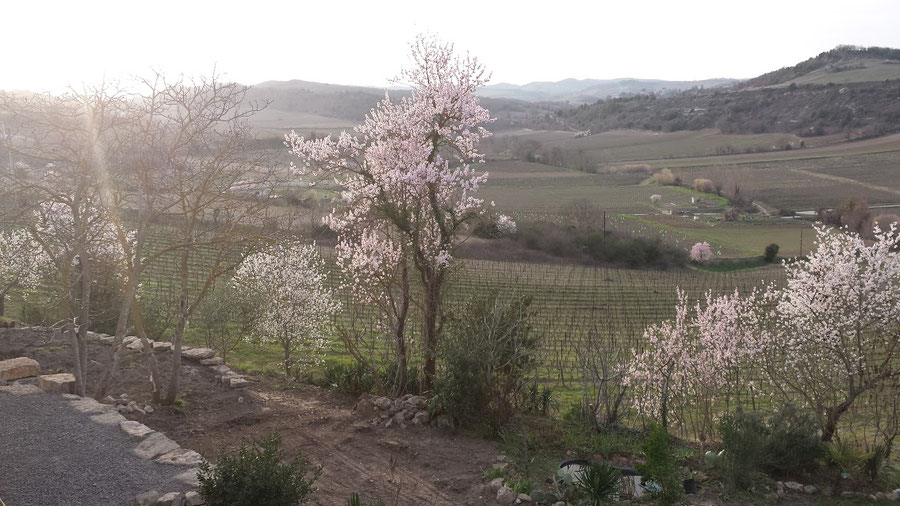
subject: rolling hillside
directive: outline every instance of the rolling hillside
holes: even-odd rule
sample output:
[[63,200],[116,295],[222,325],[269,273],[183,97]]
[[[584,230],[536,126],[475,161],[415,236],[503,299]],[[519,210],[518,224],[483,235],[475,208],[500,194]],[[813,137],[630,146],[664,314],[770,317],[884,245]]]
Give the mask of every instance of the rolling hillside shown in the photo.
[[530,102],[543,101],[567,102],[575,104],[590,103],[606,98],[651,93],[664,96],[691,89],[710,88],[729,86],[738,82],[734,79],[711,79],[699,81],[671,81],[648,79],[621,78],[605,80],[589,79],[569,79],[553,82],[534,82],[523,85],[504,83],[486,86],[477,92],[483,97],[516,99]]
[[745,82],[741,87],[754,88],[773,86],[788,86],[792,83],[797,85],[816,84],[823,85],[830,84],[843,84],[859,82],[873,82],[900,79],[900,49],[873,47],[839,46],[834,49],[820,54],[796,65],[767,73]]

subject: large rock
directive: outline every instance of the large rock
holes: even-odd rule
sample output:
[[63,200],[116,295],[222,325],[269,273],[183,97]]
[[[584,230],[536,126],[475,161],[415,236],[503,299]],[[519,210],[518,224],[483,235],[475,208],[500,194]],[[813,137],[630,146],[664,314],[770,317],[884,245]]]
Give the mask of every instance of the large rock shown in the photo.
[[40,366],[38,362],[33,359],[25,357],[16,358],[0,361],[0,380],[8,381],[12,381],[24,378],[38,376],[40,373]]
[[229,379],[229,387],[233,389],[244,388],[250,385],[248,381],[242,377],[233,377]]
[[170,351],[174,348],[171,342],[156,341],[152,345],[152,350],[161,352],[166,351]]
[[193,348],[182,351],[182,357],[191,360],[198,361],[211,358],[215,356],[215,351],[211,349],[207,348]]
[[111,335],[103,335],[99,338],[99,342],[104,345],[109,346],[115,344],[116,337]]
[[192,468],[174,477],[179,481],[190,487],[199,487],[199,477],[198,479],[199,468]]
[[201,455],[195,451],[183,448],[181,448],[165,453],[156,459],[157,462],[164,464],[180,466],[196,466],[203,462],[203,459]]
[[183,494],[176,492],[170,492],[160,497],[154,504],[154,506],[182,506],[184,498]]
[[139,340],[136,340],[126,345],[127,350],[128,349],[134,351],[143,351],[144,347],[143,343]]
[[220,357],[214,357],[200,360],[201,365],[210,366],[216,366],[224,364],[224,360]]
[[797,492],[802,492],[803,490],[803,485],[797,482],[792,481],[788,481],[784,483],[784,485],[787,489]]
[[498,504],[505,505],[511,505],[515,503],[517,498],[517,493],[513,490],[506,486],[502,486],[498,491],[496,496],[496,500]]
[[120,429],[131,437],[141,440],[153,433],[154,431],[142,423],[135,421],[127,420],[120,423]]
[[136,336],[126,336],[125,338],[124,336],[122,343],[126,346],[127,346],[135,342],[139,342],[139,338]]
[[116,411],[114,407],[106,404],[102,404],[94,399],[92,398],[85,397],[80,399],[70,401],[69,405],[79,412],[90,414],[99,414],[112,412]]
[[153,490],[141,494],[135,497],[134,502],[133,501],[134,506],[154,506],[154,505],[161,495],[157,491]]
[[495,478],[485,485],[487,489],[491,494],[497,494],[500,489],[504,487],[504,482],[503,478],[497,477],[499,478]]
[[171,451],[178,449],[179,445],[164,435],[158,432],[150,435],[134,449],[134,453],[139,456],[146,459],[153,459]]
[[75,391],[76,381],[74,375],[67,373],[58,373],[60,374],[44,375],[38,377],[38,387],[44,391],[50,393],[59,393],[70,394]]
[[105,425],[120,426],[122,422],[128,420],[123,416],[117,412],[108,412],[106,413],[98,414],[90,416],[90,419],[95,422]]
[[199,494],[195,491],[190,491],[185,493],[183,505],[186,506],[200,506],[204,504],[203,500]]

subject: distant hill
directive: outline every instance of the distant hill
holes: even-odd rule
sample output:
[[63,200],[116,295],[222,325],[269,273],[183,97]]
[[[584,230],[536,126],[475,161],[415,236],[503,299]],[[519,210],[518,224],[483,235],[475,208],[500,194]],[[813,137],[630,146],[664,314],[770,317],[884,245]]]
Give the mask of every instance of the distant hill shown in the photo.
[[895,79],[900,79],[900,49],[877,47],[839,46],[834,49],[820,54],[796,65],[770,72],[744,82],[741,86],[745,88],[755,88],[773,86],[787,86],[793,83],[797,85],[812,84],[844,84],[858,82],[871,82]]
[[842,46],[794,66],[773,71],[733,87],[689,90],[665,97],[649,94],[601,100],[594,103],[558,111],[557,119],[569,130],[595,132],[619,129],[638,129],[660,131],[697,130],[716,127],[726,133],[754,133],[781,132],[807,136],[842,133],[854,138],[875,136],[900,131],[900,50],[887,48],[865,48]]
[[[271,133],[282,133],[288,129],[325,132],[349,128],[361,122],[365,116],[385,95],[385,89],[328,84],[297,80],[285,81],[267,81],[253,86],[248,93],[247,100],[270,103],[265,109],[250,120],[257,127]],[[556,111],[566,108],[567,104],[534,102],[502,98],[483,97],[481,102],[497,120],[489,127],[493,130],[540,126],[547,128],[559,128],[554,118]],[[388,91],[392,100],[408,95],[409,91],[393,89]]]
[[694,81],[667,81],[663,80],[626,78],[602,80],[594,79],[570,79],[553,82],[534,82],[523,85],[504,83],[485,86],[477,92],[482,97],[515,99],[532,102],[569,102],[575,104],[590,103],[602,99],[638,94],[668,95],[691,89],[710,88],[729,86],[739,81],[725,78]]

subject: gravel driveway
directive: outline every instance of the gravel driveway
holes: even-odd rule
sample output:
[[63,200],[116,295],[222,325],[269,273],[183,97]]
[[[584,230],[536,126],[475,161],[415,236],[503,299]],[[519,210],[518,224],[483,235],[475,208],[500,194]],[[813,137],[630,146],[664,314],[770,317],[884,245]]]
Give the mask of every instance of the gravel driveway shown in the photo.
[[90,415],[76,410],[62,396],[42,393],[16,394],[0,391],[0,499],[8,506],[80,506],[131,505],[136,495],[152,489],[163,493],[185,491],[192,488],[174,478],[187,470],[183,467],[166,465],[143,459],[132,453],[139,442],[127,435],[114,425],[103,425],[90,419]]

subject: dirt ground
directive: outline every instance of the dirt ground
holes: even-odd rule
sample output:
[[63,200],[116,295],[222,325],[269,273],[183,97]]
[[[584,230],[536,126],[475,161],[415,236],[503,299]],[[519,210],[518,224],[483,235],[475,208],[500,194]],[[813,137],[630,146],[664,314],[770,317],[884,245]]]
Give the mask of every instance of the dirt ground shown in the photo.
[[[164,433],[185,447],[195,450],[214,462],[221,449],[235,449],[243,438],[263,436],[277,430],[282,436],[284,449],[290,454],[299,451],[311,464],[323,468],[310,504],[331,505],[344,504],[354,491],[369,500],[381,497],[387,504],[409,505],[492,504],[481,498],[481,471],[494,462],[499,451],[494,443],[480,438],[429,427],[388,428],[370,423],[374,415],[354,411],[356,398],[307,385],[286,388],[279,379],[246,376],[252,383],[247,389],[229,390],[215,381],[214,373],[205,367],[189,363],[182,366],[181,384],[184,401],[182,408],[157,407],[151,415],[126,415]],[[62,337],[48,332],[0,329],[0,359],[26,355],[39,361],[43,374],[71,371],[69,348]],[[150,398],[149,369],[144,358],[136,352],[126,352],[117,380],[109,393],[115,397],[125,392],[142,407]],[[96,385],[111,348],[92,343],[89,349],[90,370],[89,385]],[[166,373],[170,354],[156,353],[160,368]]]

